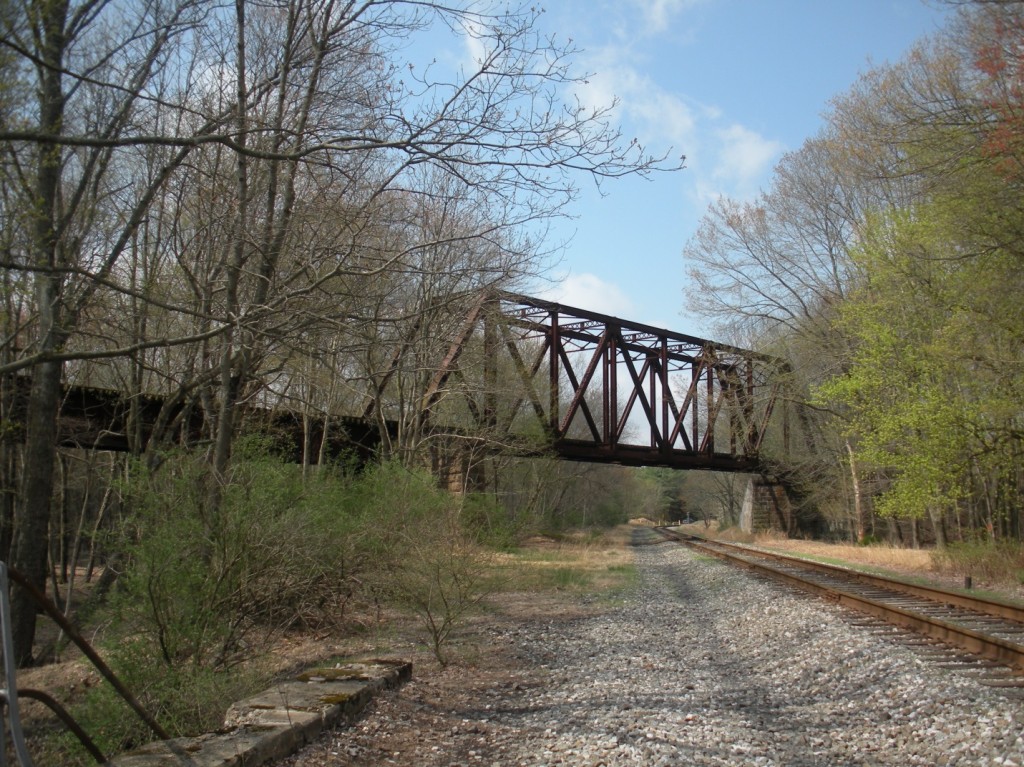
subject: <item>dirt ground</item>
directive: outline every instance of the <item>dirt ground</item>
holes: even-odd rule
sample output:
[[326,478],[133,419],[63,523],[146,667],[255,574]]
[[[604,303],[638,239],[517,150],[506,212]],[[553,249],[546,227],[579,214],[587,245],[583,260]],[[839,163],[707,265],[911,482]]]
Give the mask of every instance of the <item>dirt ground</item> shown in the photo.
[[[396,655],[413,661],[413,679],[400,690],[378,696],[360,718],[350,726],[326,734],[289,759],[280,763],[279,767],[381,767],[391,765],[477,764],[492,729],[499,727],[488,708],[499,709],[507,692],[544,685],[543,670],[513,653],[502,637],[507,631],[530,632],[609,609],[609,603],[583,602],[569,591],[542,595],[532,594],[505,595],[490,612],[477,618],[457,639],[452,662],[444,668],[411,637],[395,637],[407,640],[405,651]],[[444,754],[438,753],[438,744],[444,744]]]

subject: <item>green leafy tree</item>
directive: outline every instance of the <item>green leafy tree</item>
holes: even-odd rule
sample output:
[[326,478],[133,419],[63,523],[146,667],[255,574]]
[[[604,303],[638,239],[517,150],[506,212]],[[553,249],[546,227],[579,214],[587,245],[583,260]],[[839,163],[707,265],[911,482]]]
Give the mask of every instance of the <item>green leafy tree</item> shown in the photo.
[[1018,415],[1023,404],[1018,379],[1023,327],[1013,297],[1021,287],[1013,254],[983,244],[964,230],[963,220],[978,220],[971,197],[939,198],[910,212],[893,212],[872,222],[856,255],[868,278],[844,303],[837,318],[837,328],[852,340],[854,349],[846,372],[829,380],[817,390],[818,401],[845,414],[845,430],[863,466],[888,475],[892,483],[876,505],[878,513],[907,517],[930,517],[939,543],[944,542],[943,517],[958,510],[976,488],[979,476],[991,476],[998,446],[1012,448],[1001,456],[1002,463],[1019,461],[1020,448]]

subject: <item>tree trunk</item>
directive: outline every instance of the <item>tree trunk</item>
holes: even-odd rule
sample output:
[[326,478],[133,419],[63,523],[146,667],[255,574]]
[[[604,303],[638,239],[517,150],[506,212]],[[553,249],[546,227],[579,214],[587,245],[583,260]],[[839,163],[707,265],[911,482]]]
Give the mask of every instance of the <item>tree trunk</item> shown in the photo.
[[[238,132],[237,140],[242,150],[235,155],[237,210],[235,237],[226,272],[225,301],[227,317],[235,318],[239,312],[239,284],[248,241],[246,233],[249,192],[246,147],[246,103],[247,99],[245,29],[245,0],[236,0],[235,5],[237,30],[236,91],[236,120]],[[210,493],[210,515],[214,518],[219,515],[222,485],[227,475],[233,443],[237,400],[246,370],[240,363],[241,374],[235,375],[234,355],[237,327],[232,327],[224,334],[219,365],[220,369],[219,396]]]
[[928,508],[928,518],[932,525],[935,537],[936,548],[940,549],[944,549],[947,544],[946,532],[941,511]]
[[[48,534],[57,438],[57,419],[61,397],[61,363],[46,362],[34,367],[26,424],[22,500],[16,515],[16,530],[11,563],[39,590],[45,592]],[[15,660],[20,668],[32,664],[32,647],[35,635],[36,604],[23,588],[14,588],[11,595],[12,627]]]
[[[0,559],[9,562],[13,544],[14,524],[18,491],[21,442],[14,429],[4,428],[0,430]],[[7,424],[12,423],[16,397],[17,375],[5,375],[0,380],[0,423]],[[16,340],[9,347],[0,350],[0,359],[5,363],[9,362],[16,349],[18,337],[9,324],[4,329],[5,335]],[[4,308],[9,318],[17,317],[17,312],[9,301]],[[4,285],[3,290],[11,292],[10,286]]]
[[888,538],[889,542],[902,546],[904,542],[902,531],[899,523],[891,516],[887,518],[887,522],[889,530]]
[[846,447],[848,452],[854,504],[854,516],[856,540],[859,542],[864,540],[866,536],[866,529],[861,490],[861,484],[859,478],[854,452],[851,444],[847,440]]
[[[32,381],[27,410],[21,504],[16,513],[12,564],[38,589],[45,591],[49,522],[57,439],[57,425],[61,397],[62,363],[44,358],[32,370]],[[38,146],[32,227],[32,260],[39,269],[34,280],[38,317],[34,351],[43,355],[57,352],[66,340],[60,324],[61,276],[56,222],[61,171],[61,147],[43,143]],[[44,133],[59,134],[62,129],[65,101],[62,89],[63,55],[67,45],[65,29],[68,11],[67,0],[58,0],[39,7],[39,26],[42,30],[39,92],[39,127]],[[35,628],[36,606],[24,588],[13,588],[12,593],[12,627],[15,659],[20,668],[31,664]]]

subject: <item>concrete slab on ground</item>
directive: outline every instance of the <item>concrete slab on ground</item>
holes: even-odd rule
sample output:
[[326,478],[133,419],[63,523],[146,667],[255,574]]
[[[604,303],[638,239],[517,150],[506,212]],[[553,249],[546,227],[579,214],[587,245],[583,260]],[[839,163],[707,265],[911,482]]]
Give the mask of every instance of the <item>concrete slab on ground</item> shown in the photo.
[[308,670],[294,680],[283,682],[257,695],[233,705],[227,712],[223,731],[196,737],[155,742],[116,757],[108,764],[119,767],[258,767],[286,757],[314,739],[322,732],[354,718],[383,689],[399,686],[411,678],[412,664],[405,661],[375,659]]

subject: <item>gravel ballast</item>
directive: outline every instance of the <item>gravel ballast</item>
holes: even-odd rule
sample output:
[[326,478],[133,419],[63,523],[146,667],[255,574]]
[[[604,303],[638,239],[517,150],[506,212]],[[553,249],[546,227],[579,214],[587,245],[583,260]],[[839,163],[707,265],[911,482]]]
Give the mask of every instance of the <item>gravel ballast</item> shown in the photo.
[[640,584],[620,603],[581,615],[533,617],[489,625],[478,663],[461,663],[425,676],[373,702],[366,716],[352,727],[331,733],[285,763],[290,767],[330,765],[774,765],[790,767],[852,765],[979,765],[1024,766],[1024,702],[980,683],[978,673],[945,668],[888,632],[856,626],[857,616],[670,543],[636,548]]

